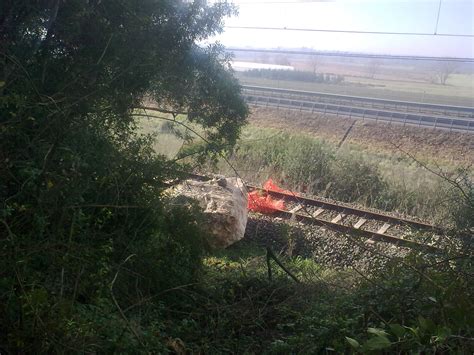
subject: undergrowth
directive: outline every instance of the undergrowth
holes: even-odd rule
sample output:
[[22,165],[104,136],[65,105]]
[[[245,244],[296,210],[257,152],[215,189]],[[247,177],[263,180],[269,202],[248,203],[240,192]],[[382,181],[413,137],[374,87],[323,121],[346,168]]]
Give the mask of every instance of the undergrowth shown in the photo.
[[[331,270],[299,256],[289,257],[281,253],[278,258],[300,279],[298,284],[273,263],[273,279],[268,281],[265,249],[252,242],[244,240],[223,251],[205,257],[202,283],[197,286],[173,290],[177,297],[170,312],[166,330],[174,351],[210,353],[254,353],[277,354],[341,353],[348,352],[375,353],[387,352],[470,353],[474,348],[473,338],[474,321],[470,315],[474,310],[470,297],[474,295],[472,285],[457,267],[472,271],[472,261],[460,260],[450,267],[444,261],[435,265],[431,258],[415,253],[404,259],[394,259],[371,275],[361,275],[351,270]],[[400,266],[405,271],[400,276]]]
[[255,128],[250,126],[244,131],[238,144],[228,159],[234,167],[230,168],[227,162],[221,161],[216,165],[209,164],[203,169],[234,176],[234,168],[244,179],[256,183],[263,183],[267,178],[272,178],[286,188],[347,202],[354,202],[370,207],[412,215],[453,226],[460,210],[466,210],[465,199],[460,190],[448,180],[455,180],[468,194],[473,192],[472,171],[461,167],[440,172],[444,176],[438,176],[420,166],[419,162],[403,154],[393,155],[383,155],[376,152],[364,152],[347,145],[339,148],[332,143],[304,134],[294,134],[268,129]]

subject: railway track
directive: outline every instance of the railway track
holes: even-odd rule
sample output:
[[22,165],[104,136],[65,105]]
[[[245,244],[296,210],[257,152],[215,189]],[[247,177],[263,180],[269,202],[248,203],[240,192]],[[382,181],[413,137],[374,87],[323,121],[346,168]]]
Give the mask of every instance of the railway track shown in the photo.
[[[424,243],[423,241],[415,240],[411,237],[414,233],[427,232],[442,235],[443,230],[431,224],[403,217],[397,217],[376,211],[350,206],[341,202],[331,202],[317,198],[311,198],[263,189],[247,183],[246,187],[248,191],[258,190],[277,199],[283,199],[286,204],[286,210],[276,210],[271,216],[284,219],[297,221],[305,224],[321,226],[337,232],[365,238],[367,243],[371,244],[378,240],[401,246],[420,249],[432,252],[441,252],[438,247]],[[190,173],[189,178],[203,181],[211,179],[210,177]]]
[[411,125],[468,132],[474,132],[474,108],[468,107],[438,105],[378,99],[321,93],[270,88],[249,86],[244,86],[243,96],[250,105],[269,107],[280,109],[289,109],[314,113],[332,114],[338,116],[367,119]]
[[417,232],[429,232],[439,234],[443,233],[441,229],[433,225],[407,218],[393,216],[379,212],[349,206],[339,202],[330,202],[316,198],[310,198],[262,189],[252,185],[247,185],[248,191],[259,190],[275,198],[284,200],[287,206],[286,210],[276,210],[273,216],[296,221],[306,224],[321,226],[338,232],[366,238],[368,244],[377,241],[383,241],[397,245],[426,250],[432,252],[439,252],[440,248],[407,237]]

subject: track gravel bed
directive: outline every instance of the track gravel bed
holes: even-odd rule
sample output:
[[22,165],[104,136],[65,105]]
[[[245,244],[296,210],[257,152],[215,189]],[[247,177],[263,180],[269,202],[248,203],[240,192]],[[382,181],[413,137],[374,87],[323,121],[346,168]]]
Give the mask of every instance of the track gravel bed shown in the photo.
[[300,256],[313,259],[316,263],[333,268],[352,268],[363,271],[368,271],[382,266],[392,258],[403,257],[409,253],[410,249],[383,242],[369,243],[366,239],[342,235],[323,227],[312,226],[294,222],[289,223],[272,217],[258,214],[250,213],[244,241],[252,241],[263,247],[271,247],[275,252],[285,254],[289,256]]

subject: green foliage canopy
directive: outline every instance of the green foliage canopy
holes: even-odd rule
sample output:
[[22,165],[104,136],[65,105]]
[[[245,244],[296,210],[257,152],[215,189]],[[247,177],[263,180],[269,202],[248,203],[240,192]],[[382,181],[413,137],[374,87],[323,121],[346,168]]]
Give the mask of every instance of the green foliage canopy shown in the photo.
[[[201,125],[206,139],[217,148],[234,143],[247,115],[247,109],[240,95],[240,89],[228,66],[228,60],[218,45],[198,46],[206,39],[221,31],[223,18],[234,13],[236,9],[225,3],[208,4],[204,1],[148,0],[137,1],[125,0],[4,0],[0,8],[0,347],[27,352],[69,348],[81,352],[118,352],[152,343],[158,338],[146,339],[148,333],[138,334],[120,311],[121,307],[145,304],[144,299],[173,286],[194,282],[200,263],[203,232],[199,229],[194,209],[185,211],[169,207],[162,193],[165,180],[175,176],[176,166],[153,152],[148,138],[137,135],[133,113],[145,97],[151,97],[162,107],[188,113],[188,119]],[[111,314],[102,319],[96,314]],[[146,325],[146,317],[140,320]]]

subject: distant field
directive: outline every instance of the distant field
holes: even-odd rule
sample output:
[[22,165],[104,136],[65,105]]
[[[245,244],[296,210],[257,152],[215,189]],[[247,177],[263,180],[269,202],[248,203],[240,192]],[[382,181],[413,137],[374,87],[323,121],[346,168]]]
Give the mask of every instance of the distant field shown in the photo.
[[[448,83],[454,83],[445,86],[426,83],[402,81],[390,80],[380,80],[357,77],[346,77],[346,81],[340,85],[332,84],[299,82],[295,81],[287,81],[245,77],[239,74],[237,76],[243,85],[267,86],[272,87],[290,89],[323,92],[343,95],[360,96],[405,101],[421,102],[450,105],[474,107],[474,86],[471,82],[474,80],[474,76],[470,75],[454,75]],[[455,87],[453,84],[460,85]]]
[[181,148],[183,144],[183,140],[179,138],[173,133],[169,130],[173,125],[168,124],[167,121],[162,120],[153,118],[147,118],[143,117],[143,118],[138,119],[139,133],[147,135],[150,134],[154,136],[153,147],[156,153],[163,155],[170,159],[175,157]]

